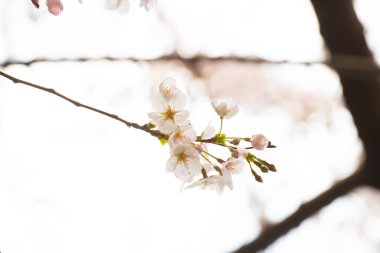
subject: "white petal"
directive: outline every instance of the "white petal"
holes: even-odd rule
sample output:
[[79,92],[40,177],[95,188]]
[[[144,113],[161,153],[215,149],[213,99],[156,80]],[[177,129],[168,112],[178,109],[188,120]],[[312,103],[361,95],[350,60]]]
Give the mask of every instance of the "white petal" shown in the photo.
[[178,160],[177,159],[175,155],[173,155],[170,157],[169,158],[166,165],[166,170],[169,172],[173,172],[176,168]]
[[189,116],[189,112],[186,110],[180,110],[182,111],[177,111],[175,115],[174,116],[174,120],[177,125],[181,126],[185,126],[191,123],[190,122],[187,118]]
[[156,112],[151,112],[149,113],[148,114],[148,115],[151,119],[156,120],[161,118],[164,116],[160,113]]
[[116,10],[118,8],[120,4],[120,0],[106,0],[105,4],[105,8],[109,10]]
[[237,106],[233,106],[228,112],[225,116],[226,119],[228,119],[236,115],[239,111],[239,107]]
[[186,131],[185,129],[185,134],[191,141],[195,141],[197,139],[197,135],[194,129],[193,129],[191,125],[187,126],[189,127],[185,127]]
[[201,163],[200,162],[199,158],[197,159],[189,159],[188,162],[189,170],[191,174],[195,174],[200,172],[202,167]]
[[[185,188],[186,189],[192,188],[204,185],[205,181],[204,183],[205,179],[201,179],[193,183]],[[200,187],[203,189],[204,189],[204,187]]]
[[179,89],[174,95],[170,97],[169,102],[172,107],[176,109],[174,110],[181,110],[185,108],[186,104],[186,97]]
[[154,7],[157,3],[156,0],[140,0],[140,6],[145,8],[146,10],[147,11],[148,11]]
[[183,181],[190,182],[195,174],[191,173],[188,169],[185,163],[180,162],[182,163],[178,163],[176,168],[174,172],[175,176]]
[[192,159],[196,159],[199,158],[199,154],[197,150],[194,147],[190,146],[184,146],[184,152],[186,156]]
[[175,148],[174,146],[172,150],[171,148],[171,154],[176,155],[183,153],[186,149],[186,147],[184,146],[175,146]]
[[206,128],[201,135],[201,139],[209,139],[213,137],[216,133],[216,129],[215,128],[211,126],[207,126]]
[[153,93],[150,99],[153,110],[154,109],[158,111],[165,111],[167,108],[169,104],[169,102],[161,93],[157,92]]
[[165,119],[155,124],[157,126],[158,130],[165,134],[170,134],[174,131],[177,126],[172,120],[168,119]]
[[160,83],[159,88],[160,93],[167,99],[168,99],[175,95],[178,91],[177,86],[176,88],[176,83],[174,79],[170,77],[166,78]]
[[124,14],[128,13],[128,12],[130,8],[130,1],[128,0],[121,0],[118,10],[118,11],[120,14]]

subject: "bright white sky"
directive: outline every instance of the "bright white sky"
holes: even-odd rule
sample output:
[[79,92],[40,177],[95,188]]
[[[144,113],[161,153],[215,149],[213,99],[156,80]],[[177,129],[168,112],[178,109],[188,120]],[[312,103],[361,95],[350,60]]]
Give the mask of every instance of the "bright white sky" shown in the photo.
[[[105,252],[228,252],[250,241],[259,233],[262,221],[276,222],[284,218],[301,204],[329,187],[335,180],[348,176],[357,166],[361,148],[349,114],[342,105],[340,85],[336,75],[324,66],[215,66],[205,68],[206,82],[196,79],[184,68],[176,64],[138,64],[125,61],[116,62],[97,61],[82,63],[43,63],[30,66],[13,66],[6,69],[8,73],[55,89],[78,100],[114,113],[131,121],[146,123],[151,110],[149,100],[152,91],[164,77],[170,75],[177,79],[179,87],[190,95],[188,106],[195,129],[200,133],[215,116],[209,103],[210,96],[230,95],[240,102],[241,110],[236,117],[226,122],[225,133],[249,136],[259,131],[268,135],[279,148],[258,153],[277,165],[279,173],[264,175],[264,184],[255,183],[248,170],[236,178],[234,192],[226,191],[221,198],[213,192],[190,190],[180,193],[181,183],[172,175],[165,172],[168,149],[146,134],[94,113],[73,106],[50,95],[0,79],[0,225],[0,249],[1,253]],[[102,0],[89,0],[80,5],[75,1],[65,1],[65,12],[59,17],[50,16],[45,9],[35,10],[29,2],[0,0],[0,61],[7,59],[28,60],[39,57],[59,58],[98,57],[155,57],[178,50],[184,57],[199,53],[212,56],[231,55],[264,57],[269,59],[307,61],[323,59],[322,41],[318,33],[317,23],[309,2],[301,0],[191,0],[159,0],[158,8],[149,12],[137,7],[139,1],[134,1],[130,13],[122,15],[104,10]],[[380,216],[370,212],[372,207],[364,196],[378,197],[369,190],[363,189],[354,194],[339,200],[266,251],[272,252],[378,252]],[[376,1],[357,1],[359,13],[365,23],[373,24],[371,9]],[[376,35],[369,32],[370,38],[377,39]],[[365,233],[358,229],[358,223]]]

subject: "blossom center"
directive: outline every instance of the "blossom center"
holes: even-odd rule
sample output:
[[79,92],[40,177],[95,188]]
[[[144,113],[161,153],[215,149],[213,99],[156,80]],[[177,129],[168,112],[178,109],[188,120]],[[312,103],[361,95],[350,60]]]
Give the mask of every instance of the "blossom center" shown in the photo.
[[176,113],[176,111],[169,105],[166,110],[166,111],[162,113],[165,117],[168,121],[169,119],[174,121],[174,117]]
[[170,97],[174,95],[174,90],[168,87],[165,87],[163,91],[165,95],[165,96]]
[[181,153],[177,155],[178,162],[181,162],[186,163],[187,161],[187,156],[183,153]]
[[175,133],[174,138],[175,141],[177,142],[181,141],[185,139],[184,132],[183,130],[179,130],[179,131]]

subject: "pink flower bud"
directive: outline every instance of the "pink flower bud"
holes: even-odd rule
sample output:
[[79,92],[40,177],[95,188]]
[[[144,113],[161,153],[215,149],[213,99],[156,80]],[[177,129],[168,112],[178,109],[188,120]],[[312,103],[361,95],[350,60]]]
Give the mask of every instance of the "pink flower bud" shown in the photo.
[[264,135],[260,134],[256,134],[258,135],[253,135],[251,139],[250,140],[252,147],[258,150],[263,150],[267,147],[269,142],[267,138]]
[[63,11],[63,5],[60,0],[47,0],[46,3],[47,6],[50,13],[57,16]]

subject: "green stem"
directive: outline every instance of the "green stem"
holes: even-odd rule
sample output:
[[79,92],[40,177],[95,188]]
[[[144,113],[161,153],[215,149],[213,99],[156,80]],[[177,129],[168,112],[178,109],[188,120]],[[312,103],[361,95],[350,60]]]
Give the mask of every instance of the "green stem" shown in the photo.
[[223,117],[220,117],[221,123],[220,122],[220,127],[219,134],[221,134],[223,126]]
[[213,158],[220,163],[221,163],[221,159],[216,157],[208,152],[206,151],[204,151],[202,152],[208,155]]
[[[200,155],[207,161],[211,164],[213,163],[205,156],[201,153]],[[204,152],[204,151],[203,150],[203,152]]]
[[263,181],[261,177],[262,176],[260,176],[256,173],[248,159],[246,159],[246,160],[250,167],[251,171],[251,172],[255,178],[255,180],[262,183]]

